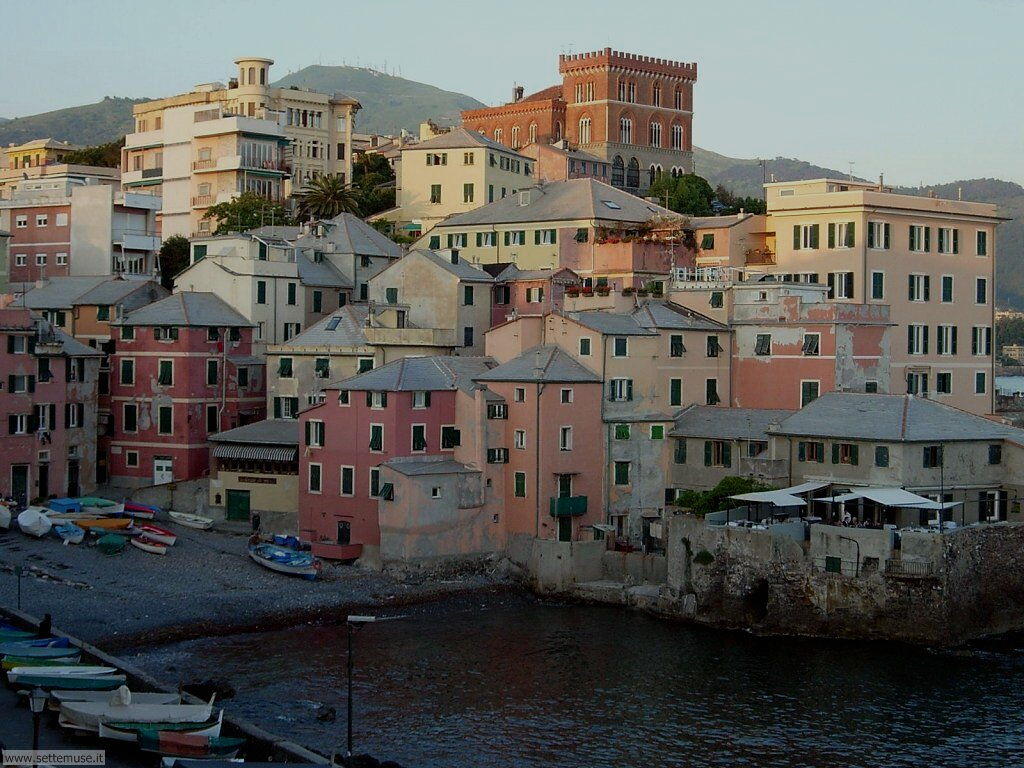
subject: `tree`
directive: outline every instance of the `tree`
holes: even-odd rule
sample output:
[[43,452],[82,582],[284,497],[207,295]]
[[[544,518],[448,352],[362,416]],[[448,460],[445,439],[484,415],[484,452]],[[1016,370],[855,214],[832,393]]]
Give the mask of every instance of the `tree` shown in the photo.
[[395,222],[384,219],[378,219],[368,223],[375,229],[399,244],[410,244],[415,242],[416,238],[398,232],[395,226]]
[[318,220],[331,219],[342,213],[360,214],[359,200],[350,188],[345,183],[340,176],[328,175],[321,175],[314,178],[298,196],[299,217],[309,220]]
[[740,494],[771,490],[775,490],[774,486],[767,485],[751,478],[732,476],[726,476],[713,488],[705,492],[687,490],[678,495],[676,502],[678,506],[690,509],[694,514],[701,515],[734,507],[741,505],[728,497]]
[[386,157],[377,153],[366,153],[353,162],[353,191],[359,201],[360,209],[365,217],[395,207],[395,190],[394,185],[395,175]]
[[245,231],[266,225],[290,225],[295,222],[282,204],[270,200],[252,191],[247,191],[228,202],[218,204],[207,209],[203,219],[215,219],[217,224],[214,234]]
[[718,185],[715,191],[715,199],[720,207],[719,213],[724,215],[737,214],[742,210],[746,213],[759,214],[765,214],[767,210],[765,200],[755,197],[743,197],[735,195],[723,185]]
[[103,144],[86,147],[72,152],[65,156],[65,163],[72,164],[106,167],[119,167],[121,159],[121,150],[126,142],[123,135],[120,139]]
[[161,275],[161,284],[169,290],[173,290],[174,278],[190,265],[190,244],[188,239],[181,235],[173,235],[162,243],[159,253],[159,260]]
[[695,216],[707,216],[713,213],[712,203],[715,196],[714,191],[705,179],[695,174],[687,174],[674,178],[670,174],[660,173],[655,178],[646,196],[656,199],[668,208],[679,213]]

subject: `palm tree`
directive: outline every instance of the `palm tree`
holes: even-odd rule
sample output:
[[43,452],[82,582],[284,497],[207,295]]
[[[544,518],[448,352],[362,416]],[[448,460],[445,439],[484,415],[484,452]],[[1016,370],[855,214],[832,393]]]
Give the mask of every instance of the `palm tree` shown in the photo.
[[341,213],[351,213],[356,215],[360,213],[358,200],[349,185],[345,184],[339,176],[321,175],[310,181],[298,196],[300,216],[309,220],[321,220],[333,218]]

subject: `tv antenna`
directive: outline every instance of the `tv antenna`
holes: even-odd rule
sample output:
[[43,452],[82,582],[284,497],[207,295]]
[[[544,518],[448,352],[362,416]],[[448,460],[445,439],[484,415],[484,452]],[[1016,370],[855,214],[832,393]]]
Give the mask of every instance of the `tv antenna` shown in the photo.
[[855,161],[848,161],[849,168],[848,179],[852,181],[854,177],[853,172],[855,164]]

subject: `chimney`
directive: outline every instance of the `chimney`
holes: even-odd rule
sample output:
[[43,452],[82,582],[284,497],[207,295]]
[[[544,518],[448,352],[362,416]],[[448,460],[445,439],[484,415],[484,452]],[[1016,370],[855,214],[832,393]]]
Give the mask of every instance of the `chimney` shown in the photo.
[[518,102],[522,100],[524,93],[524,87],[519,85],[515,85],[513,89],[513,103]]
[[459,249],[452,249],[450,253],[450,260],[453,265],[459,263]]
[[959,201],[963,201],[962,186],[958,186],[957,191],[957,200]]

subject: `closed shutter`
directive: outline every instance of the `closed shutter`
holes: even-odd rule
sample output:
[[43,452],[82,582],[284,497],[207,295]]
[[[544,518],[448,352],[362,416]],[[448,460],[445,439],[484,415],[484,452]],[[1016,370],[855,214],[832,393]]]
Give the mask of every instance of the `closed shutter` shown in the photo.
[[855,298],[854,272],[846,272],[846,285],[845,298],[851,299]]
[[954,228],[952,231],[952,250],[953,254],[959,254],[959,230]]
[[924,227],[924,252],[930,252],[930,237],[931,227]]
[[835,273],[828,273],[827,279],[828,291],[827,297],[830,299],[835,298]]
[[886,249],[890,248],[890,223],[883,223],[883,241],[884,239],[883,248]]
[[915,276],[911,274],[912,275],[908,275],[908,300],[913,301],[915,297]]
[[726,467],[731,467],[731,452],[732,446],[730,442],[723,442],[722,447],[723,465]]
[[273,414],[275,419],[280,419],[282,416],[281,399],[276,397],[273,400]]
[[54,430],[56,427],[56,408],[55,404],[50,404],[48,411],[48,419],[47,421],[49,429]]
[[924,286],[923,297],[926,302],[930,300],[930,275],[925,275],[923,280]]
[[9,413],[8,418],[8,433],[12,435],[16,433],[17,427],[17,416]]
[[914,237],[915,227],[912,225],[908,227],[908,250],[913,251],[915,245],[914,241]]
[[832,443],[832,464],[839,464],[839,443]]
[[876,248],[875,239],[875,232],[876,228],[869,223],[867,233],[867,248]]
[[64,410],[64,427],[69,429],[71,422],[71,413],[72,403],[66,403]]
[[793,249],[798,251],[801,247],[801,229],[800,225],[793,225]]
[[372,407],[372,392],[368,391],[366,393],[366,404],[367,408]]
[[802,441],[798,442],[798,450],[797,452],[798,456],[798,460],[802,462],[806,461],[806,443]]
[[923,335],[923,340],[922,338],[923,345],[922,354],[927,355],[929,352],[929,328],[926,324],[922,329]]
[[541,230],[534,230],[534,237],[535,245],[539,245],[541,240]]
[[705,441],[704,446],[704,465],[710,467],[712,464],[712,441]]
[[510,232],[506,230],[503,234],[504,245],[507,246],[510,244]]
[[835,247],[835,229],[836,225],[833,223],[828,223],[828,246],[830,249]]
[[381,395],[381,407],[386,409],[387,405],[387,392],[382,392]]
[[855,444],[851,445],[850,452],[850,458],[852,466],[857,466],[859,461],[859,446]]
[[908,354],[914,354],[914,328],[912,325],[908,325],[907,330],[907,350]]
[[311,446],[311,422],[307,421],[304,425],[305,441],[306,446]]
[[13,375],[8,375],[8,392],[13,393],[15,389],[15,381],[16,377]]
[[34,409],[33,412],[28,415],[28,419],[27,428],[28,433],[35,433],[38,429],[39,425],[39,421],[38,414]]
[[852,221],[847,223],[845,238],[845,246],[851,248],[855,246],[855,222]]
[[820,225],[814,223],[811,227],[811,248],[816,249],[819,247],[819,235]]
[[633,401],[633,383],[630,378],[626,383],[626,401]]

